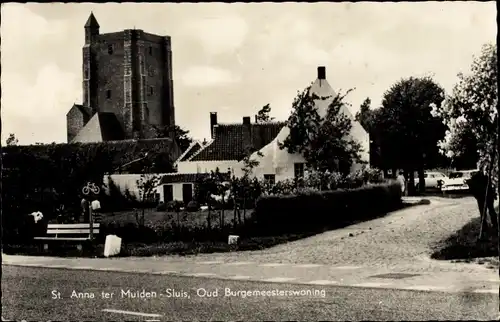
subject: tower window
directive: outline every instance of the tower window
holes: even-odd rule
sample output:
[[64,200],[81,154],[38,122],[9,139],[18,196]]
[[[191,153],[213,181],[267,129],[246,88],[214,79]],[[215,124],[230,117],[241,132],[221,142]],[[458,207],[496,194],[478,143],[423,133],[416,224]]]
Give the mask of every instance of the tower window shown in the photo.
[[110,44],[108,46],[108,54],[111,54],[109,55],[113,54],[114,50],[113,46],[114,45]]
[[149,55],[152,56],[153,54],[153,49],[151,45],[149,48]]
[[149,94],[150,96],[154,95],[154,89],[151,85],[149,88]]
[[111,90],[107,90],[106,93],[106,97],[107,99],[111,99]]

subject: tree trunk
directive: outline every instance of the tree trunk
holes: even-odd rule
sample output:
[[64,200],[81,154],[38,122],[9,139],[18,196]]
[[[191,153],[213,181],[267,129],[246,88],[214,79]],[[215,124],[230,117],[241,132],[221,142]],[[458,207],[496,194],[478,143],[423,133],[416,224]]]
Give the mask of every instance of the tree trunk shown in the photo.
[[414,169],[411,169],[409,172],[408,176],[407,185],[407,195],[410,196],[414,196],[415,194],[415,176]]
[[425,172],[423,167],[422,167],[418,169],[419,185],[419,189],[418,193],[421,195],[423,195],[425,192],[425,181],[424,172]]
[[208,205],[208,209],[207,222],[208,229],[211,229],[211,206],[209,201],[207,204]]
[[234,208],[233,221],[233,225],[236,229],[237,223],[237,204],[235,199],[233,199],[234,201]]
[[[246,219],[246,197],[245,195],[243,202],[243,221],[247,220]],[[240,222],[241,224],[241,221]]]
[[221,228],[224,227],[225,221],[224,223],[225,217],[224,209],[225,207],[224,195],[222,195],[222,201],[221,218]]
[[[494,206],[494,192],[492,186],[491,178],[495,160],[496,150],[493,154],[492,159],[489,166],[488,172],[487,183],[485,191],[485,199],[479,198],[478,201],[478,205],[480,208],[481,222],[479,238],[481,240],[483,233],[486,229],[487,225],[486,221],[487,211],[489,214],[490,220],[494,232],[498,233],[498,216],[495,211]],[[479,204],[481,200],[481,204]]]

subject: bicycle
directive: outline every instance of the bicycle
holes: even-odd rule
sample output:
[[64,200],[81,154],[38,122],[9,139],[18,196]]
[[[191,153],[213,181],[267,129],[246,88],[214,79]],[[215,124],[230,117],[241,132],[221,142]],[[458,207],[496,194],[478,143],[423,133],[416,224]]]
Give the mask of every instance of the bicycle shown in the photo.
[[87,183],[87,185],[82,188],[82,192],[84,195],[88,195],[91,193],[96,194],[96,195],[100,193],[100,188],[94,183]]

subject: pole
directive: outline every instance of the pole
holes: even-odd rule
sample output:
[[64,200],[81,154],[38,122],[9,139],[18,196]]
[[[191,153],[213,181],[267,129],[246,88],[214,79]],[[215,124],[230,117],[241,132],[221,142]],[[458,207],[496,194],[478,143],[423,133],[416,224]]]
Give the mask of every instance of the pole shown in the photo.
[[92,242],[93,238],[93,219],[92,206],[90,201],[89,204],[89,216],[90,232],[90,239]]

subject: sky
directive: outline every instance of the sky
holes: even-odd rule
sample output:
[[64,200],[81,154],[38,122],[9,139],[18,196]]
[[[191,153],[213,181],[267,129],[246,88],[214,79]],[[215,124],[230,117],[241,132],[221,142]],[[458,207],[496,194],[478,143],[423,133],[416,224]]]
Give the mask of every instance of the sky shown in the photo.
[[318,66],[325,66],[328,82],[337,91],[354,90],[346,98],[352,112],[356,113],[364,99],[370,97],[374,108],[379,106],[385,91],[401,78],[430,76],[448,92],[452,90],[459,72],[468,72],[474,55],[478,55],[483,44],[496,42],[496,2],[451,2],[349,3],[191,3],[143,4],[95,3],[1,4],[1,29],[2,143],[13,132],[21,144],[66,142],[66,114],[73,104],[82,102],[82,47],[84,43],[84,25],[92,10],[100,25],[100,33],[106,33],[135,28],[146,32],[172,36],[174,92],[176,123],[197,139],[209,138],[209,112],[217,112],[219,122],[241,122],[244,116],[253,116],[264,104],[271,104],[271,115],[278,120],[287,120],[294,97],[316,79]]

